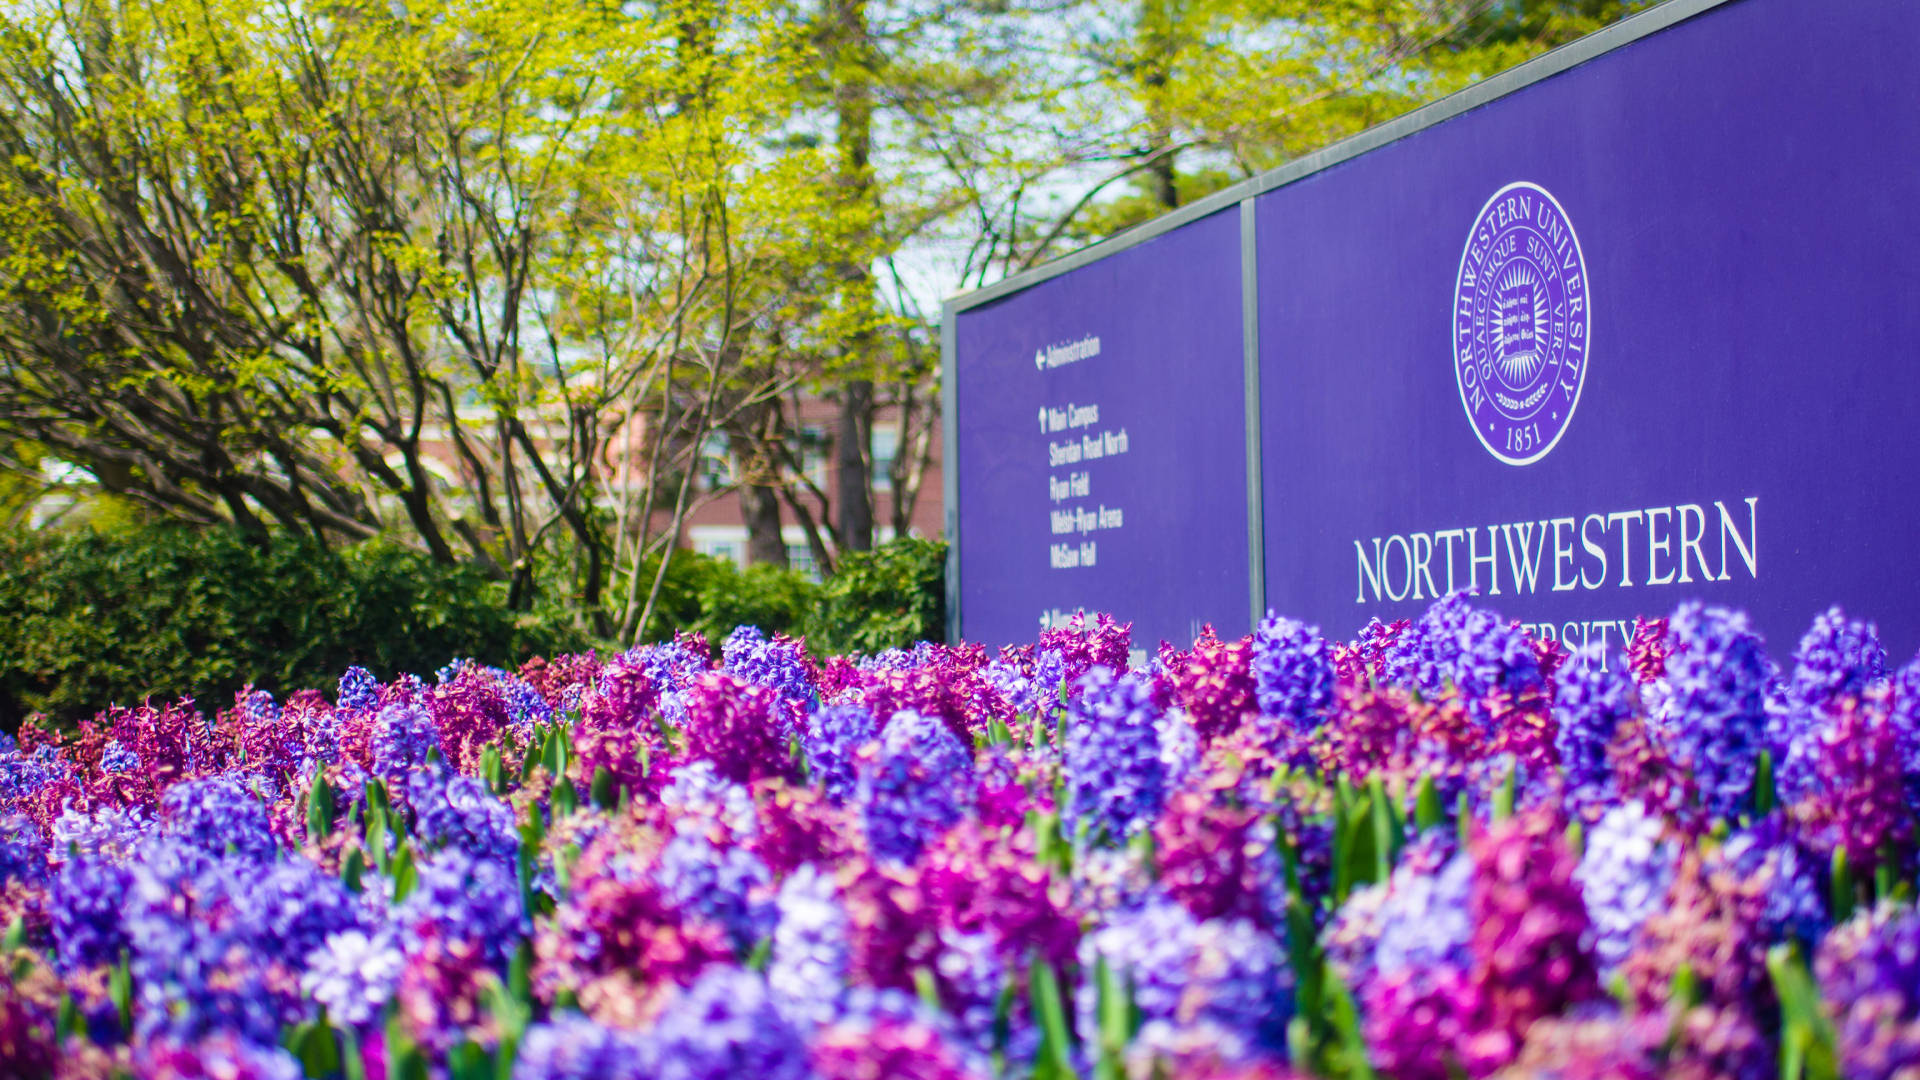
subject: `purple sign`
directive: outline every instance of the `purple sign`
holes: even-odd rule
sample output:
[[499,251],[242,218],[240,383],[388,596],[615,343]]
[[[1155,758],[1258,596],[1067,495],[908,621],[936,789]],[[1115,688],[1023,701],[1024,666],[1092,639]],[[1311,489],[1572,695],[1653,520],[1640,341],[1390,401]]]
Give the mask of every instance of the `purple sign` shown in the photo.
[[1622,642],[1636,614],[1664,614],[1691,597],[1747,608],[1783,660],[1816,614],[1832,602],[1879,622],[1893,658],[1904,661],[1920,642],[1920,246],[1912,243],[1920,217],[1920,10],[1907,0],[1744,0],[1723,5],[1255,198],[1266,602],[1348,635],[1369,617],[1412,616],[1446,591],[1474,586],[1490,606],[1570,645]]
[[1238,211],[1209,216],[999,300],[961,310],[953,319],[948,365],[952,469],[957,485],[947,510],[957,548],[960,631],[966,639],[994,645],[1032,639],[1038,630],[1079,610],[1109,611],[1134,623],[1136,645],[1149,646],[1161,638],[1186,644],[1207,621],[1224,633],[1245,633],[1249,615],[1245,405]]

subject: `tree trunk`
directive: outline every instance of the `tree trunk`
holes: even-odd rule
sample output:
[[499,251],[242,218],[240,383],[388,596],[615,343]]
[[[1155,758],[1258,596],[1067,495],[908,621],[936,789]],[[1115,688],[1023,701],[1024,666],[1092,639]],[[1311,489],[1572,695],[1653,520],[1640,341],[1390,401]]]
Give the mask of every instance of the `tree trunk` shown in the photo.
[[[831,0],[836,38],[830,60],[836,82],[835,93],[839,184],[844,201],[859,215],[870,215],[871,228],[880,229],[882,218],[870,163],[873,135],[874,85],[878,61],[868,17],[867,0]],[[835,441],[840,550],[869,550],[873,545],[874,519],[871,468],[871,432],[874,407],[873,372],[880,342],[873,326],[866,324],[850,335],[847,346],[850,376],[842,387],[839,429]],[[842,277],[851,308],[875,317],[873,274],[862,244],[842,269]]]
[[782,533],[781,509],[778,491],[775,487],[755,484],[743,484],[738,490],[743,516],[748,533],[747,561],[751,564],[765,563],[786,569],[790,564],[787,549]]
[[840,541],[844,550],[871,550],[874,538],[874,519],[871,474],[871,437],[873,410],[873,384],[866,380],[851,380],[842,389],[839,431],[836,438],[837,492]]

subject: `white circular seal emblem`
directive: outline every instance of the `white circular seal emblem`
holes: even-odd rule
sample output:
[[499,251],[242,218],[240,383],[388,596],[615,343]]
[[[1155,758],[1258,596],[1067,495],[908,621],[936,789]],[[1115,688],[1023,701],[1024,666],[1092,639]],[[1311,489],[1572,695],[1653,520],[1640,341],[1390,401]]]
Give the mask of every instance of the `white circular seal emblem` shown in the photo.
[[1584,258],[1573,228],[1563,208],[1545,188],[1518,181],[1501,188],[1483,205],[1469,232],[1456,280],[1453,311],[1454,365],[1461,401],[1477,437],[1493,457],[1520,467],[1538,461],[1556,446],[1578,404],[1591,344],[1591,303]]

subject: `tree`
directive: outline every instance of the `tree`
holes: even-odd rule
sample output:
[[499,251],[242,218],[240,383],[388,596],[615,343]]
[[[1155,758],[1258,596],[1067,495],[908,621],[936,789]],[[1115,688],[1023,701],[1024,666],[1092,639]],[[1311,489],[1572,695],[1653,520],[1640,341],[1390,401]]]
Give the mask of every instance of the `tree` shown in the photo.
[[[768,154],[765,135],[790,120],[792,32],[769,6],[668,2],[647,10],[493,0],[482,4],[340,5],[314,11],[264,0],[137,0],[123,4],[30,4],[13,12],[0,37],[0,224],[0,426],[89,471],[104,486],[178,517],[263,533],[270,523],[330,542],[401,528],[438,561],[469,560],[511,578],[515,605],[532,602],[540,560],[558,556],[567,593],[597,617],[624,555],[637,567],[656,509],[685,514],[686,485],[663,500],[656,488],[712,429],[746,313],[739,302],[759,251],[803,234],[774,192],[805,185],[817,169],[809,154]],[[606,448],[620,424],[651,421],[655,452],[622,493],[640,502],[632,550],[611,529]]]

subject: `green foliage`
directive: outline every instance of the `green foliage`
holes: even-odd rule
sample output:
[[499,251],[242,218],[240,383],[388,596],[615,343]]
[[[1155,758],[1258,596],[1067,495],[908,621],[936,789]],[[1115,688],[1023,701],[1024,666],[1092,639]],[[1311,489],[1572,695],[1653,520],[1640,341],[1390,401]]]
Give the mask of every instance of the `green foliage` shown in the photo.
[[803,635],[816,656],[849,652],[868,653],[911,645],[921,640],[944,641],[944,590],[946,545],[942,541],[908,538],[887,542],[868,552],[845,552],[835,575],[819,584],[795,570],[760,564],[741,569],[730,560],[677,551],[669,565],[658,610],[642,639],[659,640],[678,630],[700,632],[716,643],[739,625],[754,625],[771,634]]
[[920,640],[943,641],[945,633],[945,542],[905,537],[882,545],[869,552],[845,552],[836,573],[822,585],[815,613],[805,624],[809,646],[818,654],[853,652],[873,653],[887,648],[908,646]]
[[504,608],[502,587],[472,567],[437,565],[418,551],[374,541],[329,551],[290,535],[254,543],[231,532],[157,527],[110,533],[0,533],[0,724],[11,729],[33,711],[70,723],[110,705],[191,694],[208,707],[222,707],[247,683],[278,693],[329,686],[347,666],[360,663],[385,678],[403,670],[426,674],[459,655],[507,664],[531,654],[570,651],[589,646],[585,636],[549,616],[517,616]]

